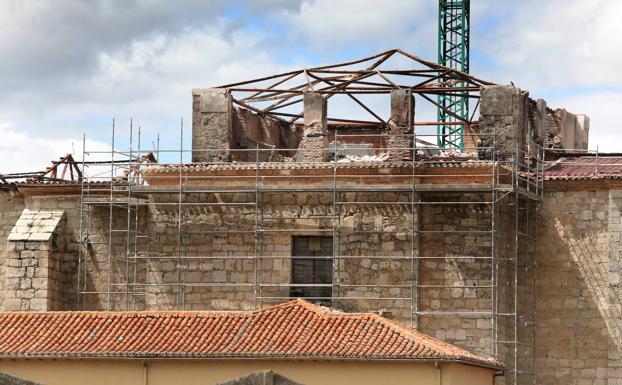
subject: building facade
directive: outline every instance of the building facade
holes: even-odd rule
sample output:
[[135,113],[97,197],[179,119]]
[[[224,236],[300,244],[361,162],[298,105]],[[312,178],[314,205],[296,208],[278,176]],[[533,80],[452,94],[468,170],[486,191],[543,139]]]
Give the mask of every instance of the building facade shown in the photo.
[[[495,85],[461,73],[447,73],[440,66],[410,58],[427,69],[411,70],[411,74],[445,74],[445,83],[428,79],[405,88],[388,76],[407,75],[401,70],[386,69],[379,75],[390,79],[381,87],[372,80],[380,54],[356,74],[339,66],[306,70],[323,81],[326,87],[280,88],[247,83],[193,91],[192,149],[179,152],[179,163],[154,161],[167,155],[134,149],[116,150],[109,161],[59,162],[78,167],[84,174],[72,181],[42,178],[3,184],[0,193],[0,261],[0,310],[253,310],[301,298],[345,311],[372,312],[475,353],[504,362],[507,373],[497,383],[612,384],[621,383],[619,327],[621,317],[618,293],[620,158],[586,153],[589,118],[553,109],[514,86]],[[479,118],[465,123],[464,152],[437,148],[421,138],[415,107],[437,94],[454,92],[445,85],[453,80],[479,100]],[[389,118],[371,123],[330,117],[330,97],[342,95],[357,98],[365,92],[382,95],[390,106]],[[285,105],[297,100],[303,114],[274,113],[275,104]],[[289,73],[267,79],[276,83],[297,73]],[[332,79],[321,78],[322,71],[331,71]],[[258,107],[251,103],[273,103]]]

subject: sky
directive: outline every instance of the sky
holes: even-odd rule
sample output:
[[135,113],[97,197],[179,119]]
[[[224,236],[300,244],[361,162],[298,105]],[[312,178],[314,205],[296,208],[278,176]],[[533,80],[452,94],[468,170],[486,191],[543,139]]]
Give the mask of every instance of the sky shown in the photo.
[[[141,127],[141,148],[154,148],[159,133],[161,148],[180,148],[180,125],[184,121],[184,149],[189,147],[191,120],[191,88],[219,85],[294,69],[348,60],[397,47],[435,62],[437,55],[437,0],[177,0],[54,0],[0,0],[0,173],[41,170],[67,152],[80,159],[84,133],[87,151],[107,151],[111,145],[111,124],[115,118],[116,145],[124,147],[129,140],[130,118],[135,132]],[[617,115],[622,102],[622,45],[620,21],[622,1],[586,0],[473,0],[471,7],[471,74],[496,83],[511,83],[529,91],[532,98],[545,98],[551,108],[563,107],[572,112],[586,114],[591,118],[590,149],[622,152],[622,120]]]

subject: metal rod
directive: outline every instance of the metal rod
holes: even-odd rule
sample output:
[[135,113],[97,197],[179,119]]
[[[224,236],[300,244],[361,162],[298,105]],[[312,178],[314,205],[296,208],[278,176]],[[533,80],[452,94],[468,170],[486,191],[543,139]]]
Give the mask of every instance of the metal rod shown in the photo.
[[[130,205],[128,204],[126,213],[127,219],[127,232],[126,236],[125,259],[126,260],[125,267],[125,280],[126,284],[125,303],[125,310],[129,310],[129,291],[130,287],[129,276],[129,265],[130,243],[131,235],[130,231],[131,225],[131,217],[132,213]],[[133,135],[133,120],[134,119],[130,118],[129,139],[129,149],[130,157],[129,169],[127,173],[127,192],[128,202],[132,201],[131,200],[131,195],[133,178],[132,173],[132,165],[131,161],[132,157]]]
[[[85,179],[83,176],[80,181],[80,224],[78,257],[77,266],[77,277],[76,310],[81,308],[80,304],[81,276],[82,260],[85,256],[85,252],[84,248],[86,247],[85,242],[84,222],[83,218],[84,212],[84,183]],[[83,133],[82,144],[82,169],[84,173],[85,167],[85,152],[86,154],[85,146],[86,138],[85,133]]]
[[182,192],[183,178],[183,174],[182,170],[183,166],[183,117],[180,120],[180,140],[179,163],[179,185],[178,202],[177,239],[177,254],[178,256],[176,265],[177,279],[176,308],[180,309],[182,302],[182,292],[183,290],[180,284],[181,282],[181,267],[182,243],[181,231],[182,223],[182,202],[183,196]]
[[[108,251],[108,263],[107,282],[107,286],[106,307],[108,311],[112,310],[111,301],[111,295],[110,291],[112,280],[112,241],[113,234],[112,230],[113,222],[113,207],[114,206],[110,205],[109,210],[109,229],[108,236],[109,240]],[[111,155],[111,159],[112,161],[110,167],[111,176],[110,177],[113,181],[115,177],[114,161],[115,131],[115,119],[113,119],[112,124],[111,146],[112,150]],[[113,193],[113,189],[110,189],[110,198],[112,201]]]

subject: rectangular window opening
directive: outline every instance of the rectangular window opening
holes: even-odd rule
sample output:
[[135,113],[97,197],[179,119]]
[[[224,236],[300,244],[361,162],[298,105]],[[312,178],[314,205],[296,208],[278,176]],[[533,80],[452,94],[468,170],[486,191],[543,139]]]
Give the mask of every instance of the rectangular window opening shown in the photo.
[[[331,306],[332,302],[333,258],[333,237],[306,236],[293,236],[292,271],[292,285],[290,291],[290,297],[295,298],[304,298],[314,303],[319,303],[325,306]],[[300,287],[295,285],[300,283]]]

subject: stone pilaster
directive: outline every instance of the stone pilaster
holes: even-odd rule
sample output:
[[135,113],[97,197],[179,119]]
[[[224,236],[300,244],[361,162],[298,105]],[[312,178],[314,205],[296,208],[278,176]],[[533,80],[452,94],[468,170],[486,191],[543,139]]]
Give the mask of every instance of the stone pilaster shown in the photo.
[[297,159],[304,162],[322,162],[328,160],[328,152],[327,107],[327,101],[320,93],[310,92],[305,92],[303,97],[304,107],[304,130],[302,139],[300,143]]
[[547,106],[546,101],[542,99],[538,99],[536,102],[536,115],[535,128],[537,137],[544,143],[545,137],[547,130],[546,131],[547,121]]
[[57,255],[62,248],[63,236],[61,222],[64,218],[64,211],[44,211],[24,209],[8,237],[8,244],[5,262],[5,274],[2,294],[5,299],[2,310],[13,311],[19,310],[30,311],[36,311],[59,310],[58,301],[62,302],[63,293],[59,282],[63,281],[60,265],[57,261]]
[[192,162],[225,162],[229,160],[229,152],[231,140],[232,114],[231,93],[225,89],[212,88],[214,89],[192,89],[193,101],[192,136]]
[[408,160],[412,159],[412,139],[414,117],[415,103],[411,90],[407,89],[397,89],[391,91],[391,117],[389,121],[389,131],[391,135],[388,141],[389,153],[389,160],[394,161]]
[[481,159],[491,159],[495,154],[497,159],[506,160],[515,158],[518,152],[525,149],[525,140],[528,121],[527,117],[528,105],[528,93],[511,85],[484,86],[480,96],[480,123],[481,147],[479,153]]

